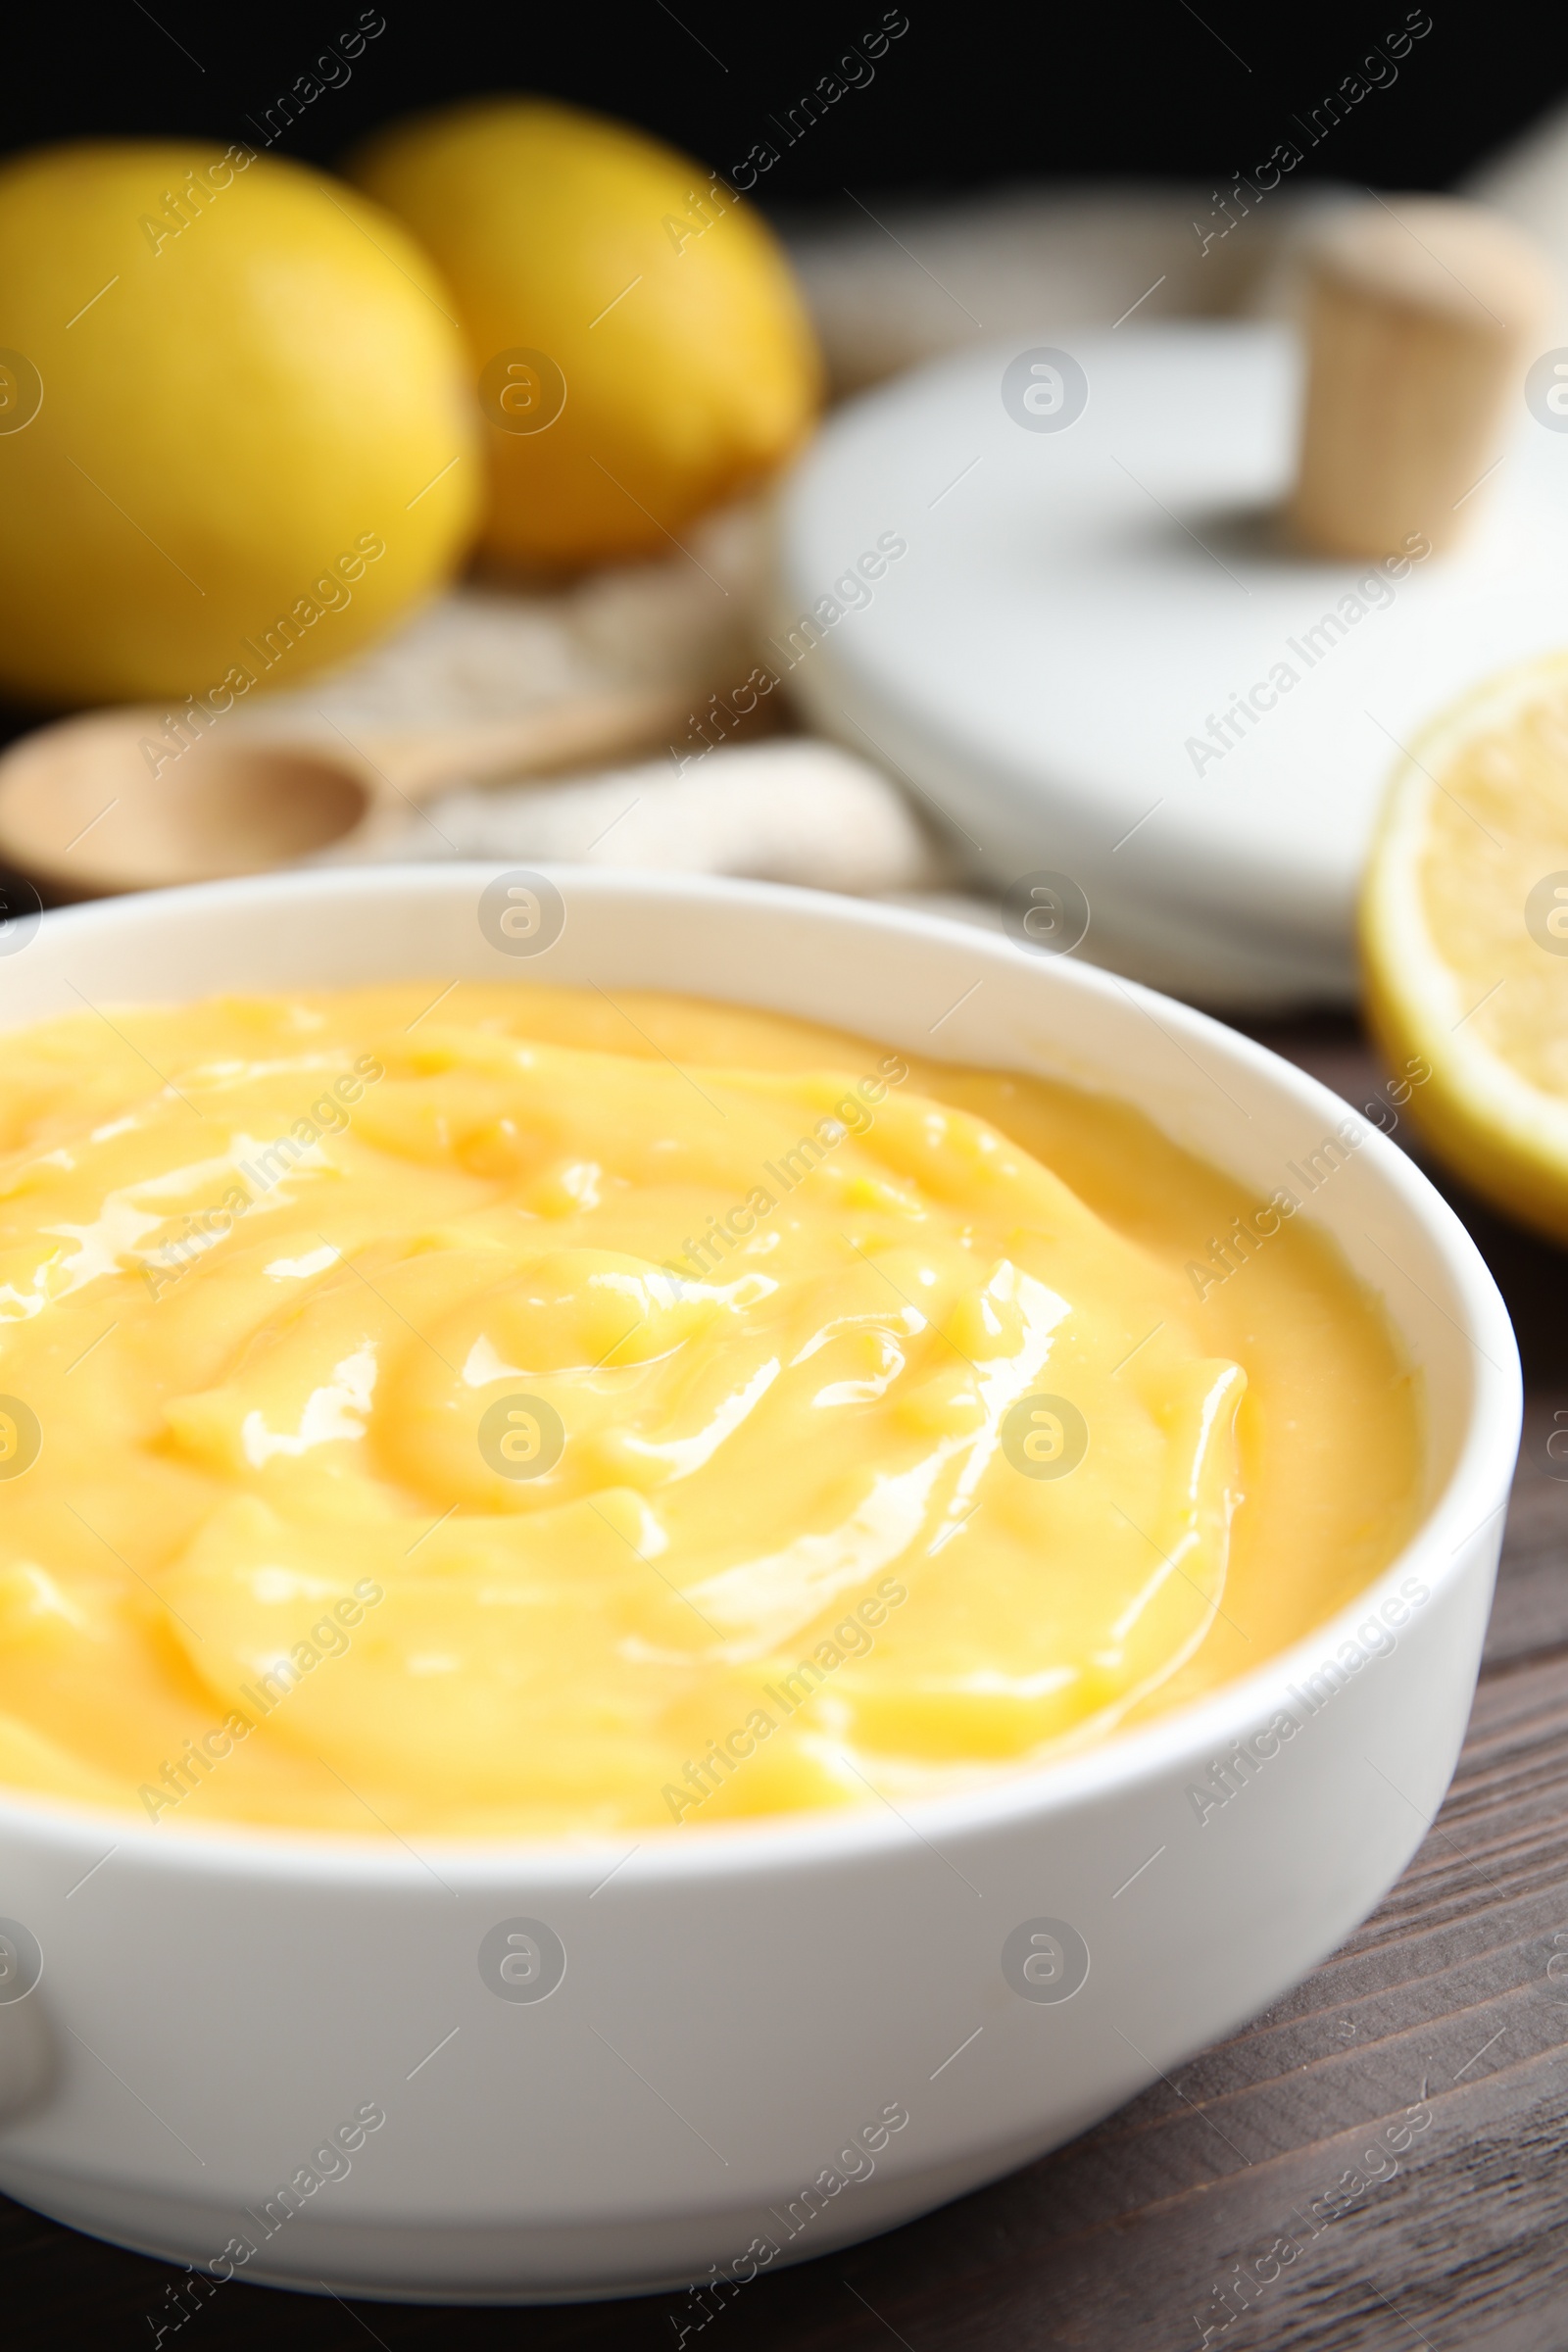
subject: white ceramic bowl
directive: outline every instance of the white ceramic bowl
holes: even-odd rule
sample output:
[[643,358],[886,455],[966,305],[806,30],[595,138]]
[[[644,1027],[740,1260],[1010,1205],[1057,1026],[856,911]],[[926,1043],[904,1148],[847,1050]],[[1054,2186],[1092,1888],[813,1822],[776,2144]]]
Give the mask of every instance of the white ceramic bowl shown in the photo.
[[[305,1836],[193,1835],[20,1800],[0,1804],[0,1909],[36,1938],[43,1974],[25,1997],[0,2000],[0,2187],[52,2216],[123,2243],[255,2279],[414,2299],[529,2300],[613,2294],[717,2275],[733,2281],[898,2224],[1058,2144],[1278,1996],[1338,1944],[1397,1876],[1441,1800],[1466,1725],[1521,1415],[1516,1353],[1504,1307],[1468,1236],[1413,1164],[1371,1129],[1308,1206],[1379,1294],[1425,1379],[1430,1434],[1424,1519],[1410,1547],[1345,1615],[1197,1706],[990,1791],[774,1826],[654,1834],[596,1850],[333,1841]],[[957,1059],[1032,1069],[1135,1100],[1175,1139],[1257,1187],[1260,1200],[1347,1115],[1339,1100],[1251,1042],[1102,972],[920,916],[758,885],[562,869],[564,930],[529,961],[492,946],[476,912],[493,868],[445,866],[276,877],[104,903],[56,914],[0,967],[0,1021],[8,1028],[71,1005],[408,977],[505,977],[652,986],[771,1006]],[[548,1999],[501,1998],[479,1953],[493,1928],[542,1920],[567,1960]],[[1289,1745],[1233,1773],[1238,1793],[1200,1818],[1187,1790],[1284,1707],[1303,1720]],[[24,1982],[27,1947],[13,1935],[9,1979]]]

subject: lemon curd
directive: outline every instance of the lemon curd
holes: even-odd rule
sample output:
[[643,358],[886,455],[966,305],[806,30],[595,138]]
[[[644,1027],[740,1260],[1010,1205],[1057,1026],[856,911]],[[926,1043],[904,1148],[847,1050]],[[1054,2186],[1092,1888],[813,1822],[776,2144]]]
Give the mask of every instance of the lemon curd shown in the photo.
[[1257,1204],[1121,1104],[1042,1081],[923,1061],[789,1019],[646,994],[435,983],[61,1017],[0,1048],[0,1785],[127,1811],[172,1833],[226,1821],[359,1834],[577,1836],[902,1799],[1097,1737],[1256,1664],[1348,1599],[1392,1558],[1413,1522],[1419,1477],[1419,1399],[1378,1308],[1321,1238],[1286,1217],[1219,1281],[1210,1245]]

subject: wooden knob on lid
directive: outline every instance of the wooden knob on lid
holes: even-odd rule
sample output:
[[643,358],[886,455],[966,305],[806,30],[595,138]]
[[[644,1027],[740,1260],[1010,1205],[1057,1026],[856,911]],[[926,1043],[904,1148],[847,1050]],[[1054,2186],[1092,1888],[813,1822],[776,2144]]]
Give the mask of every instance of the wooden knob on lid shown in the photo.
[[1378,559],[1401,552],[1417,533],[1437,552],[1458,539],[1485,498],[1480,486],[1496,459],[1507,403],[1517,396],[1523,367],[1550,313],[1556,290],[1549,263],[1521,230],[1478,207],[1442,197],[1407,197],[1354,207],[1331,226],[1309,255],[1307,380],[1298,476],[1289,519],[1298,542],[1324,556]]

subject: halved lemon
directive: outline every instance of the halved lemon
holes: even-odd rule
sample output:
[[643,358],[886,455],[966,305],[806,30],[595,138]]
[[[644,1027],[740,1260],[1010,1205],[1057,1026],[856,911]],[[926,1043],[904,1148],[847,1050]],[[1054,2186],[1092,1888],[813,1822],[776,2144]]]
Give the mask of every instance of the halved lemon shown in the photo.
[[1409,1110],[1442,1156],[1483,1197],[1559,1240],[1568,1240],[1568,656],[1567,652],[1534,660],[1475,689],[1417,739],[1394,775],[1370,858],[1359,914],[1368,1018],[1392,1064],[1410,1073]]

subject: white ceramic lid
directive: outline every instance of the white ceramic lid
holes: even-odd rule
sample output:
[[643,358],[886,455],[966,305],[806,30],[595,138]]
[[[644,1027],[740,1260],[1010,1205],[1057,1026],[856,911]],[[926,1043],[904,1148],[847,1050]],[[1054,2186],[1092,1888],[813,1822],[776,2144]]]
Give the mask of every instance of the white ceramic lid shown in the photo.
[[[1352,905],[1370,824],[1399,745],[1470,683],[1538,650],[1568,643],[1568,433],[1537,419],[1520,396],[1508,457],[1476,492],[1477,523],[1459,552],[1403,570],[1305,559],[1284,548],[1270,519],[1293,472],[1300,369],[1295,335],[1276,324],[1130,324],[1063,339],[1088,391],[1076,417],[1070,370],[1031,377],[1032,352],[993,348],[934,364],[839,411],[784,489],[778,519],[773,643],[814,724],[892,762],[947,822],[970,869],[996,887],[1044,868],[1069,873],[1093,911],[1085,954],[1185,993],[1234,1004],[1353,995]],[[868,583],[864,554],[907,542]],[[802,659],[800,617],[810,612],[820,639]],[[1022,391],[1039,382],[1031,423],[1019,422]],[[1213,728],[1247,695],[1250,714]]]

